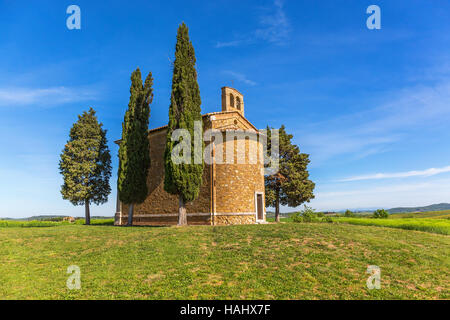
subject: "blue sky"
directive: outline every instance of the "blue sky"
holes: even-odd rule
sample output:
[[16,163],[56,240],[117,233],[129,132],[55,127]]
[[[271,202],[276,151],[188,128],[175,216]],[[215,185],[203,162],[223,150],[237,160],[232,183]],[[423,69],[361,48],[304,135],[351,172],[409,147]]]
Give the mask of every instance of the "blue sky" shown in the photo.
[[[150,127],[167,124],[171,79],[170,62],[173,58],[177,26],[185,20],[196,51],[203,112],[220,111],[220,88],[225,85],[234,87],[244,93],[246,117],[258,127],[285,125],[302,151],[311,154],[310,175],[316,186],[316,198],[310,205],[320,210],[424,205],[450,201],[450,3],[445,0],[425,1],[338,0],[196,1],[44,1],[2,0],[0,5],[0,143],[2,154],[0,161],[0,217],[21,217],[39,214],[83,215],[83,209],[62,200],[59,190],[62,180],[58,170],[59,155],[68,137],[69,128],[80,113],[92,106],[107,129],[113,160],[113,174],[111,185],[115,190],[117,171],[117,147],[112,142],[121,137],[121,124],[129,99],[130,74],[138,65],[144,73],[153,71],[155,96],[151,111]],[[366,8],[373,3],[381,7],[381,30],[368,30]],[[71,3],[81,7],[81,30],[68,30],[66,9]],[[92,208],[92,215],[113,215],[116,193],[114,189],[107,204]]]

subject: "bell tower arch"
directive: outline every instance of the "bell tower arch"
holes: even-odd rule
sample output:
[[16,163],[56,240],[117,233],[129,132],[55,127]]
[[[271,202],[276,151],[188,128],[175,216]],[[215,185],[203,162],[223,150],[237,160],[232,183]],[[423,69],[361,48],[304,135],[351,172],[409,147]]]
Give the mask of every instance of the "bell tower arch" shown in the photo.
[[244,102],[243,95],[237,90],[233,88],[227,87],[222,87],[222,111],[237,111],[241,113],[243,117],[244,115]]

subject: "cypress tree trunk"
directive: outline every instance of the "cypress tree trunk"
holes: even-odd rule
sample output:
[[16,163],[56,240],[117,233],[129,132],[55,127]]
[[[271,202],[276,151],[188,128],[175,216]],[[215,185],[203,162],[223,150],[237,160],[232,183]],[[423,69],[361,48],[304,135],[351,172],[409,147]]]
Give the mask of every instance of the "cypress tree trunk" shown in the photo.
[[85,200],[85,223],[86,225],[90,225],[90,213],[89,200]]
[[128,216],[128,224],[127,224],[128,226],[132,226],[133,221],[134,205],[135,204],[131,204],[129,205]]
[[183,197],[180,193],[179,198],[179,217],[178,224],[179,226],[183,226],[187,225],[187,217],[185,204],[183,198]]
[[279,217],[280,212],[278,211],[280,211],[279,206],[280,208],[279,195],[279,189],[277,189],[276,194],[276,198],[275,202],[276,200],[275,211],[275,222],[280,222],[280,215]]

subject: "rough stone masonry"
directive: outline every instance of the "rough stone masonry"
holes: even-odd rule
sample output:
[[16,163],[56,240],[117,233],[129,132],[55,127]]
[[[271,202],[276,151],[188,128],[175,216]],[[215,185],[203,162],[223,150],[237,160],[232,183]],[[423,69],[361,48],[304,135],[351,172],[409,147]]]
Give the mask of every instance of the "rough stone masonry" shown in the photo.
[[[258,139],[245,138],[240,141],[234,138],[227,140],[227,134],[239,131],[254,132],[254,136],[259,135],[259,131],[244,117],[244,102],[243,95],[235,89],[227,87],[222,87],[222,111],[203,115],[203,130],[213,129],[223,135],[222,141],[205,142],[205,147],[212,143],[209,164],[205,163],[202,186],[199,197],[195,200],[186,204],[188,225],[220,225],[264,223],[266,219],[264,192],[264,167],[263,160],[254,158],[257,154],[262,154],[262,142]],[[151,165],[149,169],[148,182],[149,192],[145,202],[134,207],[133,225],[175,225],[178,221],[178,197],[164,191],[164,155],[167,126],[149,130]],[[115,217],[115,225],[127,225],[128,206],[117,200],[117,207]],[[226,159],[227,156],[233,156],[233,159]],[[220,162],[218,155],[224,158]]]

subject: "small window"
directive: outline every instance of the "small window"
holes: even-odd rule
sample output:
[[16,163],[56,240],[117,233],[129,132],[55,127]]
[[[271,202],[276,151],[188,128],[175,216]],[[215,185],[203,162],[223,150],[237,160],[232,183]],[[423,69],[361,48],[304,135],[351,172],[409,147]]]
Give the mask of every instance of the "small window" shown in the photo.
[[241,110],[241,101],[239,97],[236,97],[236,108],[239,110]]
[[235,103],[233,94],[230,94],[230,106],[234,108],[235,107]]

